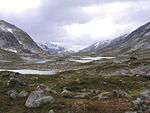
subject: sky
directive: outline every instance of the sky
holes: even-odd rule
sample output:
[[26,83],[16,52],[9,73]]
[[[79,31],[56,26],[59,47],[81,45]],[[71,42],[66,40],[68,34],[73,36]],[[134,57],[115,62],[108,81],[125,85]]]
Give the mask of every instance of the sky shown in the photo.
[[150,8],[149,3],[150,5],[150,0],[0,0],[0,19],[6,21],[15,25],[19,27],[26,32],[37,42],[43,43],[47,42],[51,43],[52,42],[59,45],[75,51],[82,49],[98,41],[109,40],[117,37],[121,35],[127,34],[131,32],[140,26],[150,21]]

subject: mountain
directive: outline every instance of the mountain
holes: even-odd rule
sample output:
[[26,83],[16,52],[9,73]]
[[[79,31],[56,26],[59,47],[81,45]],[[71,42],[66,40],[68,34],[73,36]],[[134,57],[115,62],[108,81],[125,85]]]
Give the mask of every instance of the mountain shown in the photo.
[[14,25],[11,24],[3,20],[1,20],[0,23],[0,47],[1,49],[17,53],[41,53],[42,51],[40,47],[36,44],[28,34]]
[[99,41],[86,48],[80,51],[83,52],[88,52],[93,51],[93,52],[97,50],[98,49],[106,47],[108,44],[109,46],[110,40],[105,40],[107,41]]
[[22,61],[21,57],[19,57],[21,56],[13,52],[4,50],[2,49],[0,49],[0,60],[2,64],[2,62],[13,61]]
[[[142,54],[146,55],[150,55],[150,22],[142,26],[137,29],[129,34],[130,35],[124,35],[110,41],[108,45],[107,43],[104,47],[103,44],[103,43],[98,47],[91,51],[88,51],[88,54],[94,54],[100,56],[112,56],[129,55],[135,53],[142,55]],[[79,54],[85,54],[85,51],[83,50],[79,52],[81,53]],[[89,49],[91,47],[90,45]]]
[[49,54],[51,55],[55,55],[66,54],[72,53],[72,52],[63,47],[56,44],[50,43],[43,43],[45,44],[38,43],[39,46],[45,51]]
[[0,59],[6,59],[4,58],[11,59],[18,59],[18,60],[24,57],[41,57],[45,55],[46,55],[44,51],[36,44],[28,34],[19,28],[14,25],[11,24],[3,20],[0,20]]

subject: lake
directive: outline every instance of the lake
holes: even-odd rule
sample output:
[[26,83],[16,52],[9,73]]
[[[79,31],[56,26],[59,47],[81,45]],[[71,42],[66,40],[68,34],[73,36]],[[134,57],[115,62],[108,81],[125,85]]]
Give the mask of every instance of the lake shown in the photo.
[[45,70],[42,71],[38,70],[26,69],[14,70],[0,69],[0,71],[6,71],[17,72],[21,74],[32,74],[45,75],[51,75],[56,74],[56,72],[52,70],[48,70],[44,71]]
[[82,57],[84,58],[76,59],[70,59],[70,61],[82,63],[86,63],[98,60],[103,59],[111,59],[115,57]]

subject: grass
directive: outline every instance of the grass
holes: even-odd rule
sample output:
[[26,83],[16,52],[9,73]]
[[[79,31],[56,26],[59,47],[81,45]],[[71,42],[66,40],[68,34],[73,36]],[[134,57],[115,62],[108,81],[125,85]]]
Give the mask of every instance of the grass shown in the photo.
[[[150,81],[148,79],[141,77],[131,76],[105,76],[100,75],[96,72],[91,69],[83,69],[85,70],[70,71],[62,72],[55,75],[47,76],[29,75],[23,75],[19,77],[19,79],[33,86],[28,87],[15,88],[19,91],[25,90],[30,92],[34,90],[37,86],[37,85],[42,83],[46,85],[50,88],[54,90],[60,94],[64,87],[65,87],[69,90],[75,93],[81,92],[82,89],[86,89],[88,91],[94,90],[98,90],[101,92],[105,92],[109,91],[110,92],[115,89],[119,89],[124,90],[133,98],[137,96],[141,90],[148,89],[150,88],[149,83],[150,85]],[[35,109],[29,109],[24,106],[26,98],[17,98],[16,100],[12,100],[7,96],[6,92],[12,88],[6,86],[7,82],[8,81],[10,72],[0,72],[0,113],[48,113],[49,110],[52,109],[57,113],[69,113],[67,112],[74,113],[124,113],[124,112],[129,110],[129,112],[132,108],[131,104],[132,98],[129,99],[125,98],[110,98],[109,100],[105,101],[99,101],[91,96],[90,98],[86,99],[65,98],[60,96],[61,95],[55,95],[50,93],[50,95],[54,96],[55,100],[56,100],[54,104],[47,104]],[[109,67],[105,67],[103,68],[107,68]],[[113,66],[115,69],[114,65]],[[93,73],[90,72],[92,71]]]

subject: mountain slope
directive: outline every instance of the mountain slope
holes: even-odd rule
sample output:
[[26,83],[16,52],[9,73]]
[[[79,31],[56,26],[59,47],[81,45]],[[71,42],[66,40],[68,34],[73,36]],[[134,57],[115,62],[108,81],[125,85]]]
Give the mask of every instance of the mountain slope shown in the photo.
[[[102,56],[113,56],[128,55],[132,53],[136,53],[142,55],[142,54],[149,55],[150,51],[150,22],[140,27],[134,31],[130,34],[128,35],[124,35],[111,41],[108,45],[102,48],[101,47],[99,48],[94,49],[94,54]],[[92,53],[93,51],[89,51]],[[81,52],[82,54],[82,51]]]
[[99,49],[97,52],[98,54],[102,54],[101,53],[105,55],[115,55],[113,56],[122,55],[128,55],[132,53],[143,54],[141,53],[145,52],[149,54],[150,50],[150,23],[148,23],[144,25],[134,31],[130,34],[120,39],[122,39],[122,40],[117,42],[117,43],[114,44],[115,41],[116,43],[116,40],[113,40],[107,47],[103,49]]
[[8,51],[1,49],[0,50],[0,62],[14,61],[22,61],[21,57],[19,56],[21,55],[19,55],[14,52]]
[[0,48],[6,50],[14,52],[23,53],[41,53],[42,51],[40,47],[38,47],[38,46],[27,33],[23,31],[17,27],[5,21],[1,20],[0,23]]
[[52,55],[58,54],[62,54],[66,52],[67,50],[65,48],[52,43],[43,43],[45,44],[38,43],[39,47],[40,47],[49,54]]
[[108,44],[109,46],[110,40],[105,40],[107,41],[101,41],[97,42],[86,48],[82,50],[81,51],[81,52],[85,52],[96,51],[98,49],[106,47]]

